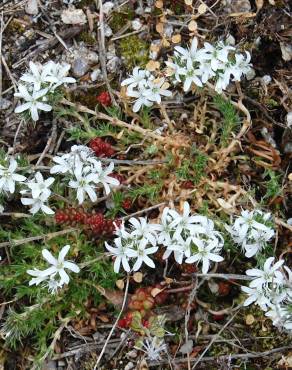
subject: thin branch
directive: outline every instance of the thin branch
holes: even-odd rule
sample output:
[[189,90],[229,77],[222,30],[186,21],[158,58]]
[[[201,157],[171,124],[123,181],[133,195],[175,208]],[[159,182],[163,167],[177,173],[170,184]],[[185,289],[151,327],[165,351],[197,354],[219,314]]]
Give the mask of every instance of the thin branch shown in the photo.
[[106,349],[107,345],[110,340],[113,333],[117,325],[123,311],[125,307],[127,299],[129,284],[130,279],[130,275],[128,273],[127,278],[127,279],[124,297],[121,309],[115,322],[106,340],[104,345],[96,362],[93,370],[97,370],[99,368],[97,367],[101,360]]
[[25,238],[23,239],[0,243],[0,248],[3,248],[9,246],[18,246],[27,243],[41,240],[46,239],[50,239],[61,235],[65,235],[79,230],[75,228],[69,228],[71,229],[60,230],[62,231],[53,232],[48,234]]

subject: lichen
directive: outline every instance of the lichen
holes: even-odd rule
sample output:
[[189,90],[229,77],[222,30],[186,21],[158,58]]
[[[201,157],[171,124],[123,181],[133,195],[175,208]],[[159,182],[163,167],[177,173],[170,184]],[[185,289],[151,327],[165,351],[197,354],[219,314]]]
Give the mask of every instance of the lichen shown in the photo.
[[145,67],[149,59],[149,46],[146,42],[142,40],[136,35],[132,35],[120,40],[119,47],[122,59],[124,63],[127,70],[131,70],[133,67],[138,66]]

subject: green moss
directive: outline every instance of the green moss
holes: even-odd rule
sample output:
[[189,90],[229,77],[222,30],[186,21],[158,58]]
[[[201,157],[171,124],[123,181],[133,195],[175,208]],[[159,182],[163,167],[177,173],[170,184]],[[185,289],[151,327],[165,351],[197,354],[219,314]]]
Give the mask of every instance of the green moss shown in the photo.
[[16,20],[12,20],[8,25],[7,27],[7,31],[6,32],[12,36],[16,34],[14,33],[24,33],[25,29],[25,28],[21,23]]
[[123,7],[117,12],[113,12],[111,16],[111,18],[109,22],[109,26],[110,26],[114,33],[118,32],[122,27],[126,25],[128,21],[130,21],[134,19],[135,14],[133,9],[129,7]]
[[133,67],[138,66],[145,67],[149,59],[149,48],[148,44],[144,41],[142,41],[137,35],[132,35],[121,40],[119,46],[120,52],[123,60],[127,69],[127,70],[131,70]]
[[96,38],[95,38],[93,33],[82,31],[78,37],[78,41],[81,41],[89,45],[93,45],[97,42]]

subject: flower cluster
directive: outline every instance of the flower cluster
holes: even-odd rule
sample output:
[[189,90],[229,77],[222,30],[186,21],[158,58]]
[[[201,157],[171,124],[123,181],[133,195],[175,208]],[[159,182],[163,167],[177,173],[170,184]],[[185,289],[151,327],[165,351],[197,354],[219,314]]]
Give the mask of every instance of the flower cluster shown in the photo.
[[115,258],[114,271],[119,272],[121,263],[126,272],[132,271],[129,262],[135,259],[132,269],[137,272],[143,263],[154,269],[155,264],[149,257],[150,254],[156,253],[158,249],[158,245],[163,245],[166,249],[163,258],[167,260],[173,252],[177,263],[182,264],[184,260],[190,264],[197,263],[202,263],[202,272],[207,273],[210,267],[210,261],[217,262],[221,262],[224,258],[220,255],[224,242],[220,233],[214,229],[214,225],[213,221],[204,216],[190,214],[190,207],[188,203],[184,201],[183,214],[166,207],[163,212],[160,224],[152,224],[148,222],[146,218],[132,218],[129,220],[131,227],[127,230],[124,225],[116,231],[117,237],[114,241],[115,247],[110,246],[106,242],[106,247]]
[[246,274],[253,278],[248,287],[243,286],[242,289],[248,296],[244,303],[244,307],[253,303],[259,306],[262,310],[266,312],[265,315],[273,321],[273,325],[277,327],[292,331],[292,314],[291,310],[292,302],[292,272],[290,268],[284,265],[284,260],[280,260],[274,264],[274,257],[271,257],[266,260],[262,269],[250,269],[246,271]]
[[56,156],[52,159],[56,164],[51,169],[51,174],[61,174],[66,175],[69,181],[68,184],[70,188],[75,189],[79,204],[82,204],[88,196],[93,203],[97,200],[96,190],[99,186],[103,186],[106,194],[110,194],[111,188],[109,187],[119,186],[120,182],[111,175],[114,169],[114,164],[110,163],[107,167],[103,167],[100,161],[96,160],[94,157],[94,152],[86,146],[80,145],[75,145],[71,147],[71,152],[64,154],[61,156]]
[[164,78],[157,78],[147,70],[140,69],[138,66],[133,69],[132,75],[121,83],[122,86],[127,86],[127,96],[132,97],[136,99],[133,107],[133,111],[136,112],[140,110],[142,106],[151,107],[154,103],[161,104],[161,96],[170,97],[172,94],[168,89],[168,84]]
[[74,263],[69,261],[65,261],[65,257],[70,249],[70,245],[65,245],[61,250],[57,259],[46,249],[42,249],[42,256],[51,266],[44,270],[40,270],[35,268],[32,270],[27,270],[27,273],[34,277],[30,280],[29,285],[38,285],[41,283],[45,283],[45,286],[47,286],[49,291],[53,294],[57,292],[58,288],[62,288],[64,284],[68,284],[70,280],[69,276],[65,270],[66,269],[78,273],[81,269]]
[[229,86],[230,81],[240,81],[241,77],[251,72],[251,65],[250,63],[251,57],[248,51],[245,57],[242,53],[237,53],[235,48],[221,41],[217,42],[214,46],[209,43],[205,42],[203,48],[198,48],[198,41],[195,37],[191,43],[191,48],[184,48],[176,45],[173,60],[166,62],[169,70],[169,75],[173,77],[175,84],[183,83],[183,89],[186,93],[191,88],[192,84],[201,87],[209,81],[215,82],[215,90],[220,93]]
[[249,210],[243,210],[240,216],[236,218],[236,219],[232,226],[225,225],[226,230],[229,232],[233,240],[236,244],[240,245],[242,249],[245,253],[245,256],[249,258],[254,256],[265,248],[268,242],[273,238],[275,233],[273,229],[269,226],[267,226],[271,224],[271,213],[264,213],[259,210],[247,211]]
[[21,194],[25,196],[21,198],[22,205],[26,205],[31,206],[30,213],[34,214],[41,210],[47,214],[54,214],[54,211],[46,205],[47,202],[51,194],[50,186],[52,185],[55,180],[52,176],[45,180],[40,172],[37,172],[32,180],[25,183],[27,189],[21,190]]
[[29,110],[32,119],[36,122],[39,118],[39,110],[47,112],[52,111],[52,106],[47,103],[51,94],[59,87],[64,84],[77,82],[73,77],[66,77],[70,69],[70,65],[65,63],[61,64],[50,61],[43,65],[31,62],[29,64],[29,71],[20,77],[21,82],[18,87],[18,92],[14,95],[24,100],[24,103],[16,107],[15,112],[20,113]]

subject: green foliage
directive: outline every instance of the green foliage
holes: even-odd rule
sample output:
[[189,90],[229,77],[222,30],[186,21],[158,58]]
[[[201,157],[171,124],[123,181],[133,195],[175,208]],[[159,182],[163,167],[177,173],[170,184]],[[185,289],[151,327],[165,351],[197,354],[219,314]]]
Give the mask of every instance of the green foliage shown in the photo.
[[153,129],[153,125],[151,121],[151,107],[148,107],[144,106],[140,111],[140,116],[142,124],[145,129]]
[[264,172],[264,177],[266,180],[265,185],[266,189],[266,193],[263,198],[263,200],[270,199],[272,199],[283,194],[281,183],[282,176],[281,175],[277,175],[276,172],[270,169],[266,169],[265,174]]
[[208,158],[205,154],[200,151],[196,149],[193,149],[191,153],[191,158],[187,160],[184,160],[182,166],[176,170],[176,174],[177,178],[184,180],[190,180],[197,184],[201,181],[202,177],[204,177],[205,173],[205,170],[208,162]]
[[236,131],[239,125],[240,120],[238,115],[234,107],[231,103],[231,102],[224,99],[219,95],[217,95],[214,99],[214,103],[217,108],[221,113],[223,115],[223,119],[220,130],[221,137],[220,138],[220,146],[225,148],[228,144],[231,135],[233,131]]
[[116,191],[117,192],[113,192],[112,195],[113,207],[109,209],[108,210],[106,214],[107,217],[111,218],[115,218],[118,213],[122,213],[126,214],[125,210],[123,209],[122,204],[124,199],[124,195],[122,192]]
[[91,127],[91,131],[90,132],[86,131],[81,128],[77,126],[72,127],[67,130],[70,136],[69,135],[69,140],[80,141],[89,140],[93,138],[98,137],[112,136],[118,133],[117,129],[113,126],[107,123],[101,123],[96,127]]
[[140,187],[138,187],[132,190],[130,190],[129,195],[133,200],[137,199],[139,197],[144,197],[148,198],[152,201],[156,200],[162,188],[163,184],[163,182],[161,181],[159,181],[155,184],[151,184],[153,185],[146,184]]

